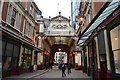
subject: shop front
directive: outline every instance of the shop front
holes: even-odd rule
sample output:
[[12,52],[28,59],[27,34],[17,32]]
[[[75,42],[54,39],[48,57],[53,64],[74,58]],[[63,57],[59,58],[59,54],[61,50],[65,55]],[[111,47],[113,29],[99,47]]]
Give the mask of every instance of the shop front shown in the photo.
[[9,35],[3,32],[2,35],[2,75],[3,79],[5,77],[16,75],[17,75],[27,72],[33,72],[34,54],[34,48],[33,46],[21,41],[20,39],[19,41],[19,39]]
[[81,52],[73,52],[73,53],[75,56],[75,69],[78,70],[82,70],[82,63],[81,59],[82,61],[81,56]]
[[20,51],[20,43],[16,42],[16,41],[11,39],[4,36],[3,35],[2,42],[2,64],[3,62],[2,67],[2,77],[11,76],[12,75],[16,75],[17,74],[18,66],[19,57]]
[[30,48],[26,46],[22,46],[21,49],[22,49],[21,58],[21,62],[20,60],[21,66],[21,73],[24,73],[32,71],[32,55],[33,57],[32,52],[33,50]]
[[[117,17],[111,22],[107,25],[107,29],[108,41],[109,45],[110,57],[110,61],[111,69],[112,77],[114,78],[118,78],[116,79],[120,78],[120,15]],[[120,9],[117,9],[119,10],[114,13],[118,13]]]

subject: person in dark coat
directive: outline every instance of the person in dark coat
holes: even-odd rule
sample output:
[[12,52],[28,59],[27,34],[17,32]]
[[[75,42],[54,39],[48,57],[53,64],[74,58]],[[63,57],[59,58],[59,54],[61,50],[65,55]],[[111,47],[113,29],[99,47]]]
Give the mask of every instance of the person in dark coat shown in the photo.
[[71,67],[72,67],[71,63],[68,63],[67,67],[68,69],[68,74],[71,73]]
[[66,68],[65,64],[63,62],[62,67],[62,77],[66,76],[65,72]]

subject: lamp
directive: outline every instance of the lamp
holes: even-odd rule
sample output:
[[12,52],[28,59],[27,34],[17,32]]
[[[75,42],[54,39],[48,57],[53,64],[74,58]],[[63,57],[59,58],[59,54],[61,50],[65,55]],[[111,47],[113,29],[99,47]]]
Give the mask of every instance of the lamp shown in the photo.
[[76,21],[81,22],[85,20],[85,17],[83,15],[79,14],[78,15],[77,17],[76,15]]
[[58,49],[60,53],[61,49],[61,48]]
[[39,41],[41,38],[41,36],[38,36]]
[[81,22],[85,20],[85,18],[81,16],[77,19]]
[[[76,22],[80,23],[81,22],[85,20],[84,15],[83,17],[82,13],[78,12],[77,15],[74,15],[75,19],[75,21],[72,21],[72,27],[73,25],[75,30],[76,28]],[[73,14],[78,10],[79,12],[79,8],[78,8],[74,9],[74,10],[71,14],[73,20]]]

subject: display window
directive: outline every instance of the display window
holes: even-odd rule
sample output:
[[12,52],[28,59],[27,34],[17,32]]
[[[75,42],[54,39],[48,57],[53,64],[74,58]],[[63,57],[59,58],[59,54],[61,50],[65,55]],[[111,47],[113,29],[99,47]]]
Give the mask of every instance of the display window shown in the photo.
[[115,69],[115,73],[120,74],[120,25],[110,31],[111,39],[112,48],[114,59]]
[[20,47],[17,45],[11,42],[11,43],[6,41],[2,41],[2,62],[3,62],[2,66],[3,70],[2,68],[3,71],[8,71],[12,69],[13,68],[17,68],[18,62],[19,57],[18,59],[19,51]]
[[27,48],[24,48],[23,46],[22,59],[22,68],[25,69],[30,69],[32,58],[32,50]]

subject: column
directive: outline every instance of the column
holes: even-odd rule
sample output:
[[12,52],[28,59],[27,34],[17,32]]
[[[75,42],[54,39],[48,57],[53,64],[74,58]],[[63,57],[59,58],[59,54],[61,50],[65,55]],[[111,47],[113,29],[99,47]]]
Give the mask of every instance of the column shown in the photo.
[[40,63],[41,56],[40,58],[40,53],[38,53],[37,58],[37,70],[40,70],[40,66],[41,62]]
[[110,63],[110,53],[108,41],[108,34],[106,28],[104,31],[104,35],[105,43],[106,53],[107,65],[107,76],[105,77],[110,78],[112,77],[112,75]]
[[96,50],[97,60],[98,66],[97,64],[97,69],[100,69],[100,59],[99,50],[98,41],[98,37],[96,35],[95,39],[96,45]]
[[87,71],[88,77],[90,74],[89,63],[89,55],[88,50],[88,46],[86,46],[86,50],[87,62]]
[[33,72],[34,70],[34,50],[32,50],[32,59],[30,72]]
[[23,46],[21,44],[20,51],[19,59],[18,68],[18,76],[21,72],[22,68],[21,67],[22,61],[21,61],[23,49]]
[[84,61],[85,53],[83,49],[82,53],[83,51],[82,56],[82,60],[83,72],[84,74],[85,63],[84,65]]
[[98,41],[98,36],[95,37],[96,46],[96,50],[97,62],[98,63],[97,66],[97,70],[95,70],[95,78],[100,79],[101,77],[100,62],[100,57],[99,52],[99,48],[98,44],[99,46]]

